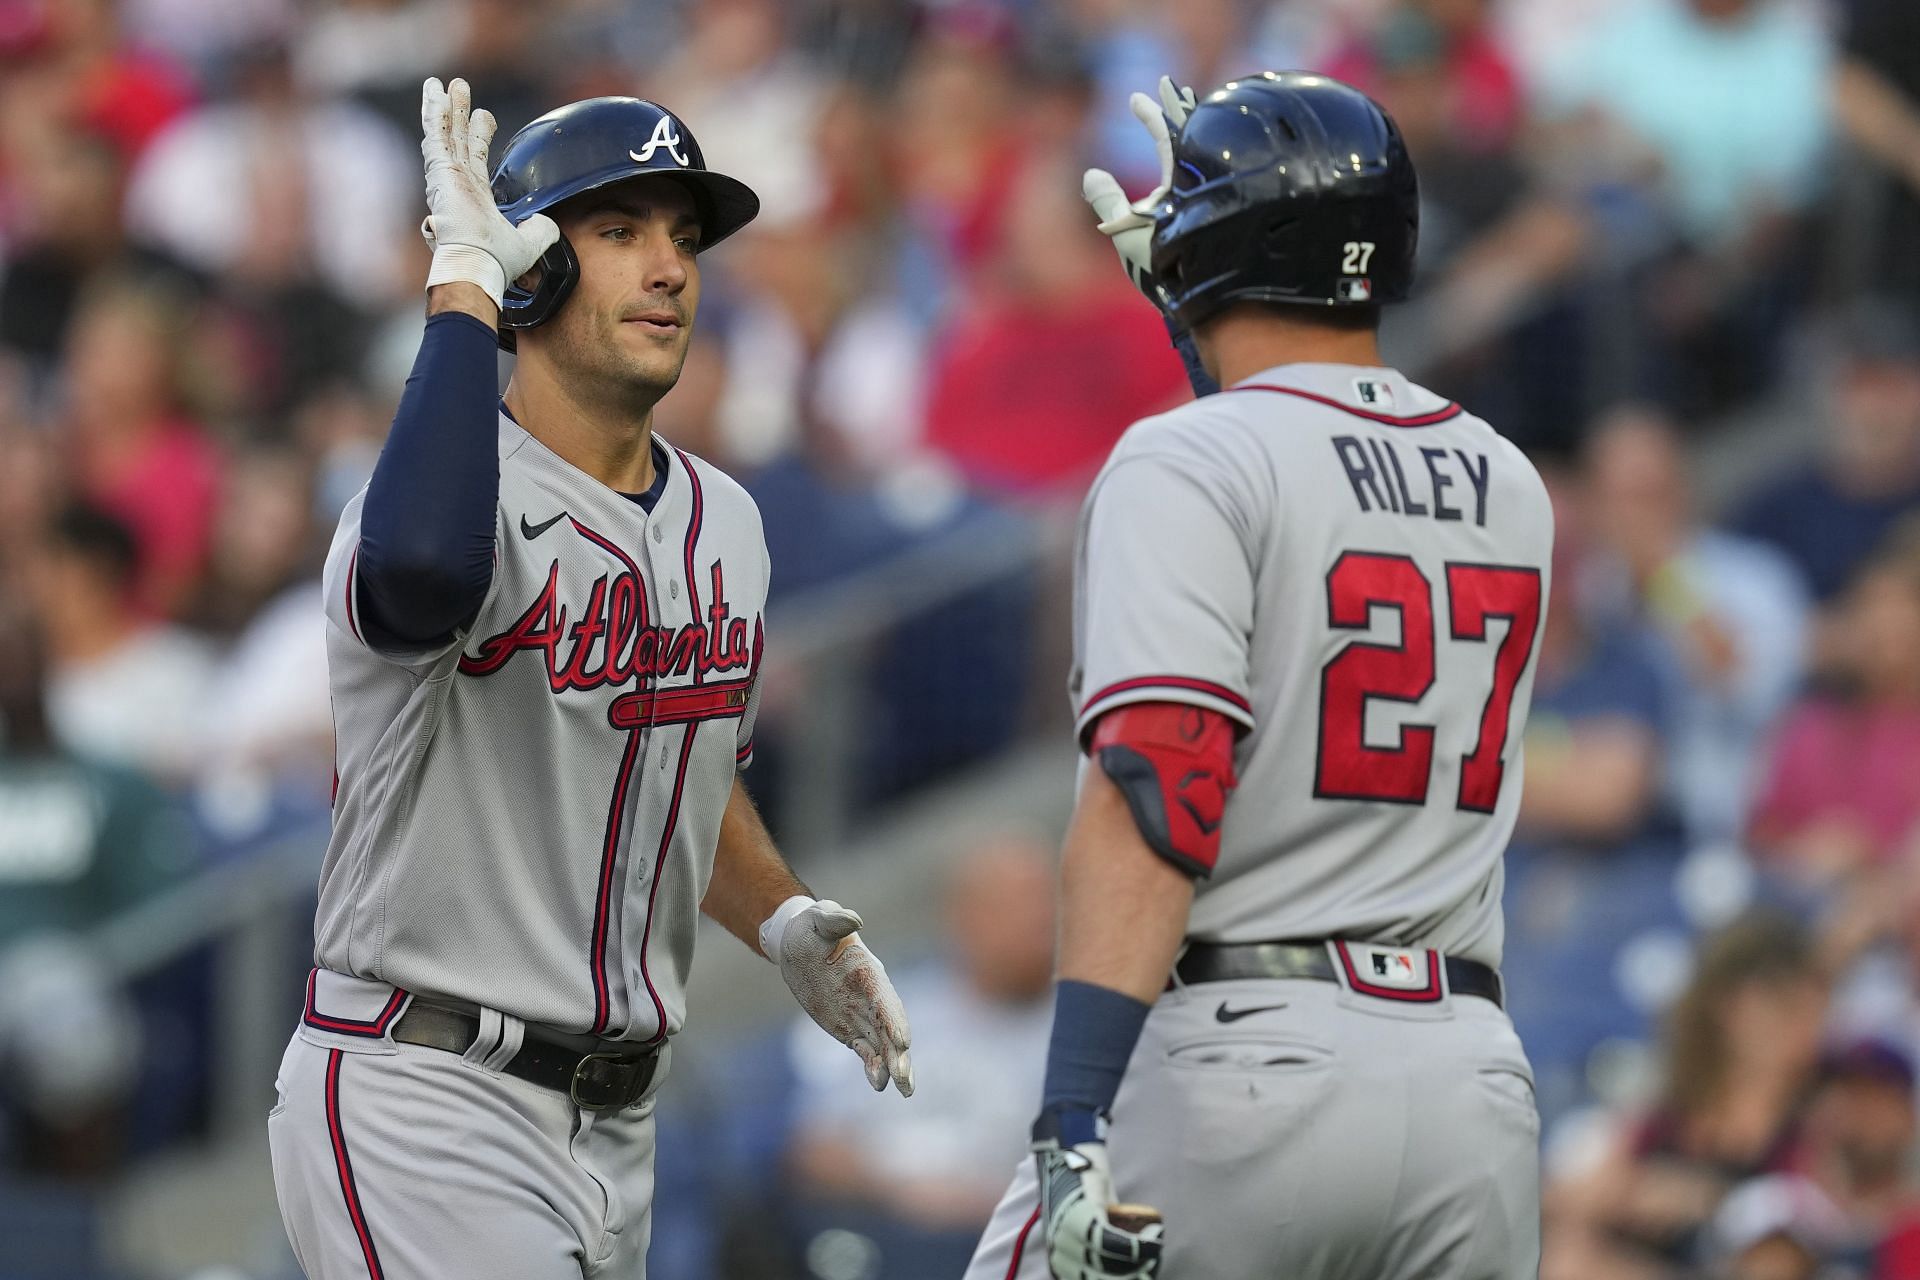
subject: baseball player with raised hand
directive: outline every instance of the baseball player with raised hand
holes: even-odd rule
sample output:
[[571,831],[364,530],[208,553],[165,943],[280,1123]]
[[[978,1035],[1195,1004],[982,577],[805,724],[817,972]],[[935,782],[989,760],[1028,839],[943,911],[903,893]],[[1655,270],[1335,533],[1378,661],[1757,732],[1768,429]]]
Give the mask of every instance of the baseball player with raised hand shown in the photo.
[[[853,911],[811,897],[779,856],[739,780],[751,757],[770,561],[754,503],[730,478],[651,432],[652,407],[678,379],[700,298],[699,256],[753,218],[759,201],[741,182],[707,170],[693,134],[667,109],[637,98],[596,98],[554,110],[515,135],[488,177],[493,121],[459,80],[425,82],[422,107],[432,263],[423,344],[373,479],[345,511],[326,568],[329,659],[339,749],[334,825],[321,876],[315,955],[299,1023],[282,1062],[269,1132],[279,1205],[299,1263],[314,1280],[643,1276],[653,1187],[653,1105],[683,1008],[700,911],[769,957],[815,1021],[858,1054],[873,1088],[912,1092],[906,1016]],[[496,395],[496,347],[518,350],[505,400]]]
[[1379,105],[1339,81],[1291,71],[1238,79],[1198,99],[1170,84],[1133,104],[1161,147],[1162,187],[1132,205],[1107,174],[1088,173],[1084,190],[1136,282],[1162,309],[1189,359],[1201,399],[1130,427],[1086,498],[1077,546],[1072,687],[1085,762],[1063,857],[1062,927],[1054,1030],[1033,1149],[982,1238],[968,1280],[1157,1276],[1187,1280],[1524,1280],[1538,1265],[1537,1120],[1529,1065],[1501,1004],[1502,856],[1519,804],[1521,742],[1547,594],[1552,527],[1545,489],[1528,461],[1484,423],[1381,362],[1378,308],[1408,295],[1417,236],[1417,180],[1397,129]]

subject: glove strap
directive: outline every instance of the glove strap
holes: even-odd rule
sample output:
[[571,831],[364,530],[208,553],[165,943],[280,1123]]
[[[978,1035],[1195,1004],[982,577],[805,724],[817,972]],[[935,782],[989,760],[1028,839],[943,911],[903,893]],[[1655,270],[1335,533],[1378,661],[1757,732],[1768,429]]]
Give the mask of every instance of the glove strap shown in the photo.
[[471,283],[481,288],[498,307],[502,305],[507,282],[504,268],[492,254],[483,249],[463,244],[436,244],[427,281],[428,289],[441,284],[460,282]]
[[785,900],[759,927],[758,938],[761,951],[771,963],[779,964],[781,959],[781,948],[788,927],[797,916],[817,903],[817,899],[800,893]]

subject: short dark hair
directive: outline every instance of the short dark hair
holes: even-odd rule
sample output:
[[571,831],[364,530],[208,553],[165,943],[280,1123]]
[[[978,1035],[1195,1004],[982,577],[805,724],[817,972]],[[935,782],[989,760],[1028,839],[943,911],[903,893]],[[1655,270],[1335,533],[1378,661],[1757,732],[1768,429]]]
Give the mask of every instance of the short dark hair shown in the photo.
[[52,546],[77,557],[99,570],[122,590],[130,588],[139,568],[140,550],[136,536],[126,522],[104,510],[81,502],[68,506],[55,516],[48,531],[48,540]]

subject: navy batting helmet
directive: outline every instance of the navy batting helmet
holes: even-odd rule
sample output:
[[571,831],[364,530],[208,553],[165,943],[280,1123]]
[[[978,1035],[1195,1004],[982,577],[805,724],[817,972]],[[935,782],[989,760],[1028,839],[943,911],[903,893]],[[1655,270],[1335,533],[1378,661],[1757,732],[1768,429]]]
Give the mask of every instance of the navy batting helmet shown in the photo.
[[1169,197],[1157,214],[1150,255],[1176,324],[1191,328],[1229,303],[1243,300],[1347,308],[1404,300],[1411,286],[1418,229],[1418,183],[1400,132],[1383,109],[1360,91],[1328,77],[1301,72],[1269,72],[1230,82],[1198,101],[1174,141],[1175,167]]
[[[507,144],[492,178],[492,193],[498,210],[515,225],[572,197],[639,176],[657,173],[669,175],[690,189],[701,224],[701,250],[707,249],[751,221],[759,209],[759,199],[742,181],[708,170],[694,136],[678,118],[657,103],[633,97],[599,97],[565,105],[527,124]],[[500,315],[500,343],[511,351],[514,330],[531,328],[552,317],[579,280],[579,263],[564,235],[540,259],[540,280],[531,291],[510,283]]]

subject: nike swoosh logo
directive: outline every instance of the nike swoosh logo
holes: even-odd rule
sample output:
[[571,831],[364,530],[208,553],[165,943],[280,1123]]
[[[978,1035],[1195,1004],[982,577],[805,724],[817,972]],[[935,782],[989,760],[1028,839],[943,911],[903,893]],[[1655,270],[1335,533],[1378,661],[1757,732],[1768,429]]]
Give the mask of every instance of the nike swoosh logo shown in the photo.
[[1284,1003],[1265,1006],[1255,1006],[1238,1009],[1230,1009],[1227,1003],[1223,1001],[1216,1010],[1215,1017],[1218,1022],[1225,1024],[1231,1023],[1255,1014],[1285,1009],[1289,1006]]
[[553,517],[537,525],[530,525],[524,513],[520,519],[520,528],[523,536],[529,540],[535,539],[545,532],[560,520],[566,518],[567,512],[563,511]]

